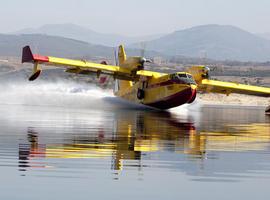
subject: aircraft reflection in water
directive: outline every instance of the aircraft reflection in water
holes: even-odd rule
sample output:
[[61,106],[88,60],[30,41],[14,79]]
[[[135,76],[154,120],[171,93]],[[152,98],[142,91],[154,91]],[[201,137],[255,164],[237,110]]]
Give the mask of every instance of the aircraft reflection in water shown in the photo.
[[36,158],[97,158],[112,157],[112,169],[121,171],[124,160],[141,160],[141,154],[144,152],[152,152],[162,150],[166,146],[165,142],[172,142],[176,144],[171,145],[170,150],[183,146],[180,143],[187,139],[190,133],[194,132],[195,128],[192,122],[179,122],[168,113],[162,113],[140,112],[129,119],[129,115],[125,115],[125,113],[118,114],[112,128],[108,132],[108,127],[100,128],[96,135],[91,134],[87,134],[76,136],[65,141],[65,144],[39,144],[38,138],[38,134],[33,128],[29,128],[28,133],[28,138],[29,144],[20,144],[19,153],[20,167],[31,167],[31,162]]
[[[112,170],[125,170],[125,167],[133,167],[142,168],[148,166],[143,164],[143,157],[149,153],[162,152],[172,152],[179,154],[186,155],[187,160],[205,160],[208,156],[214,152],[238,152],[262,150],[269,148],[270,136],[270,126],[266,119],[266,123],[246,123],[241,125],[227,124],[215,124],[216,127],[209,126],[207,119],[196,129],[192,119],[193,118],[181,120],[169,113],[145,112],[137,112],[135,115],[133,110],[133,115],[129,115],[125,113],[116,113],[115,120],[112,127],[108,129],[107,124],[99,128],[95,134],[85,132],[81,134],[74,133],[70,138],[66,138],[62,144],[52,144],[54,143],[43,144],[39,143],[39,133],[33,128],[29,128],[28,133],[28,144],[20,144],[19,149],[19,169],[22,171],[33,168],[44,167],[55,167],[45,164],[47,159],[89,159],[112,158],[111,167]],[[138,161],[137,164],[131,165],[125,164],[126,161],[131,161],[133,160]],[[39,163],[43,158],[45,161]]]

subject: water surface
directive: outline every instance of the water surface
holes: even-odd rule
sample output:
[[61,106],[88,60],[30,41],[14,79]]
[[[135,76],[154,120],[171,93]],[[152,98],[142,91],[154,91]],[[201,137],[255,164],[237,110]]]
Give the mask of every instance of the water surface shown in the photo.
[[270,199],[269,187],[270,181],[270,117],[265,115],[263,108],[241,107],[204,107],[194,106],[193,109],[182,108],[169,112],[160,112],[151,110],[119,108],[109,101],[98,107],[86,104],[82,107],[69,107],[38,105],[37,106],[5,104],[0,105],[0,173],[1,177],[0,194],[0,199],[185,199]]

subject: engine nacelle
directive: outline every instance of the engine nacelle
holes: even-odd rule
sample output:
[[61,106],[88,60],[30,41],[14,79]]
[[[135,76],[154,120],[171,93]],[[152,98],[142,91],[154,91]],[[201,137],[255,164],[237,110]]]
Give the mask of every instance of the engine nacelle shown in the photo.
[[202,83],[200,82],[204,79],[208,79],[210,78],[209,74],[210,70],[208,67],[204,66],[191,66],[193,67],[189,67],[186,71],[186,72],[190,73],[193,77],[197,84]]
[[146,63],[147,61],[148,60],[142,57],[128,57],[121,65],[121,67],[125,68],[131,71],[136,71],[145,69],[144,68],[145,61]]

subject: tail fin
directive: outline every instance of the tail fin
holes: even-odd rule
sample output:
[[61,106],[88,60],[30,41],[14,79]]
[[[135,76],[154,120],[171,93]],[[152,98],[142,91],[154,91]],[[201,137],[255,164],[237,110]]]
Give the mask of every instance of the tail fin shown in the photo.
[[118,55],[119,63],[120,67],[122,63],[123,64],[124,63],[126,59],[126,55],[125,50],[123,45],[120,45],[119,48]]
[[48,56],[44,56],[36,54],[33,54],[30,47],[29,46],[25,46],[23,49],[22,54],[22,63],[28,62],[29,63],[33,63],[37,62],[42,63],[49,62],[49,58]]
[[22,54],[22,63],[28,62],[32,62],[34,61],[34,57],[31,50],[29,46],[25,46],[23,49]]
[[[119,66],[123,65],[127,58],[124,47],[125,46],[121,45],[119,47],[118,54]],[[118,88],[120,90],[122,90],[132,87],[132,82],[130,81],[119,80],[119,82],[117,82]]]
[[34,64],[33,71],[32,75],[29,77],[29,81],[33,81],[37,79],[40,75],[42,71],[40,67],[39,66],[39,62],[48,62],[48,57],[37,55],[32,54],[31,48],[29,46],[25,46],[23,49],[22,54],[22,63],[29,62],[27,63],[32,63]]

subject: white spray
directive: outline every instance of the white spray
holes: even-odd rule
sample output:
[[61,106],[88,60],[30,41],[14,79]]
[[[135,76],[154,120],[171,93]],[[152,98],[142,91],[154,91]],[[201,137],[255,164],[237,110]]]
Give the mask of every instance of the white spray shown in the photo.
[[103,90],[92,84],[80,83],[69,81],[59,81],[55,82],[47,83],[43,81],[37,82],[31,82],[9,83],[2,83],[0,86],[1,93],[0,98],[0,104],[11,104],[22,105],[45,106],[57,106],[70,107],[68,106],[77,107],[87,107],[91,106],[95,107],[104,106],[100,100],[106,97],[113,97],[112,91],[108,90]]

